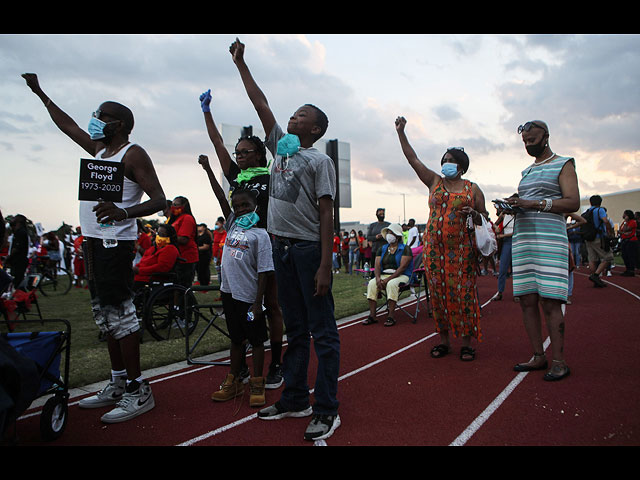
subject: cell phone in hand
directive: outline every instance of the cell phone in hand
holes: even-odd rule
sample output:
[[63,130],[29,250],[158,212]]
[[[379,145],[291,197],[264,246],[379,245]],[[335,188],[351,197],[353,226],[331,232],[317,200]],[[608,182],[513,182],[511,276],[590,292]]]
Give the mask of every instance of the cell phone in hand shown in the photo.
[[506,213],[513,214],[518,213],[522,213],[525,211],[521,208],[516,206],[516,207],[503,200],[496,199],[492,201],[498,210]]

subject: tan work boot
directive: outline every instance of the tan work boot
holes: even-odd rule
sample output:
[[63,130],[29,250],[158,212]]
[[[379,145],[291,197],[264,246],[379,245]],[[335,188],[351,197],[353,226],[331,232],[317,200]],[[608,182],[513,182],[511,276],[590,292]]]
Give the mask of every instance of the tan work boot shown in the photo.
[[210,396],[213,401],[226,401],[234,398],[243,394],[244,392],[244,385],[236,379],[233,375],[229,373],[226,377],[219,390],[215,392]]
[[249,401],[251,407],[257,407],[265,405],[266,401],[265,396],[265,377],[252,377],[249,379],[250,391],[250,397]]

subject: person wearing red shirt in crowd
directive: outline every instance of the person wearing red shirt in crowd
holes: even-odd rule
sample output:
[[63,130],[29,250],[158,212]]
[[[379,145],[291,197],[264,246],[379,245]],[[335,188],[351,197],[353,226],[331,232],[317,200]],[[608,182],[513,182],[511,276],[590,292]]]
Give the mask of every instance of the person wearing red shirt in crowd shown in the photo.
[[137,218],[138,231],[138,235],[135,246],[136,250],[136,257],[134,260],[134,264],[138,263],[146,250],[150,248],[153,245],[151,236],[149,235],[149,231],[147,227],[143,225],[141,220]]
[[139,263],[133,267],[134,277],[134,290],[138,289],[149,282],[152,274],[161,273],[167,273],[172,271],[178,260],[179,255],[178,246],[178,238],[175,230],[171,225],[163,224],[158,227],[158,232],[155,238],[154,245],[147,249]]
[[637,223],[634,217],[634,213],[630,210],[625,210],[623,214],[623,220],[624,220],[619,229],[621,241],[621,251],[626,270],[620,275],[625,276],[635,276],[635,270],[637,266],[638,241],[637,240]]
[[365,263],[365,259],[364,255],[366,244],[366,239],[362,231],[360,230],[359,230],[357,235],[359,247],[359,253],[358,268],[362,269],[363,268]]
[[341,233],[341,255],[342,263],[345,267],[345,273],[349,273],[349,235],[346,231]]
[[339,269],[340,265],[339,261],[340,251],[340,238],[338,232],[334,232],[333,242],[332,255],[333,273],[335,274],[339,273]]
[[224,227],[225,221],[224,217],[220,216],[217,220],[215,224],[213,233],[212,256],[214,260],[216,270],[219,280],[220,278],[220,269],[223,249],[226,238],[227,233]]
[[173,200],[168,224],[174,227],[178,238],[177,243],[180,258],[179,262],[176,266],[177,283],[186,287],[190,288],[194,280],[196,268],[199,257],[196,241],[197,233],[197,225],[191,210],[187,197],[179,196]]
[[[76,288],[81,288],[84,280],[85,280],[85,266],[84,262],[83,249],[82,245],[84,240],[84,237],[81,232],[81,228],[79,225],[76,230],[77,234],[78,234],[73,243],[74,256],[73,259],[73,269],[76,279],[75,277],[76,285],[75,283]],[[88,288],[88,284],[85,284],[85,288]]]

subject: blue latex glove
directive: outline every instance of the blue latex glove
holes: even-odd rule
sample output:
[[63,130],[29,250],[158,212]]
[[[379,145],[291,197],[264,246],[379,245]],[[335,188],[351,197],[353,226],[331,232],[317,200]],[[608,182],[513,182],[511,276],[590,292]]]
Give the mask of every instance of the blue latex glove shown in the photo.
[[210,112],[210,103],[212,98],[211,95],[211,91],[210,89],[205,92],[201,94],[199,98],[201,102],[201,107],[203,112]]

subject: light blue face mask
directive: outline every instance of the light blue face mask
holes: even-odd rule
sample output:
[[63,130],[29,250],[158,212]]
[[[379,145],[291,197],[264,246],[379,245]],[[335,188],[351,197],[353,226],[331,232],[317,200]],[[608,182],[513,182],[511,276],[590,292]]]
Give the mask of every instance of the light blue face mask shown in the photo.
[[291,134],[286,134],[278,141],[277,148],[277,153],[283,157],[291,156],[298,152],[301,146],[298,136]]
[[259,219],[259,215],[255,211],[240,216],[236,218],[236,224],[241,228],[246,230],[251,228],[258,223]]
[[458,165],[454,163],[446,163],[442,165],[442,174],[447,178],[453,178],[457,175],[458,171]]
[[106,136],[104,133],[104,128],[107,124],[95,117],[92,117],[89,123],[88,128],[88,132],[92,140],[97,140],[105,138]]

